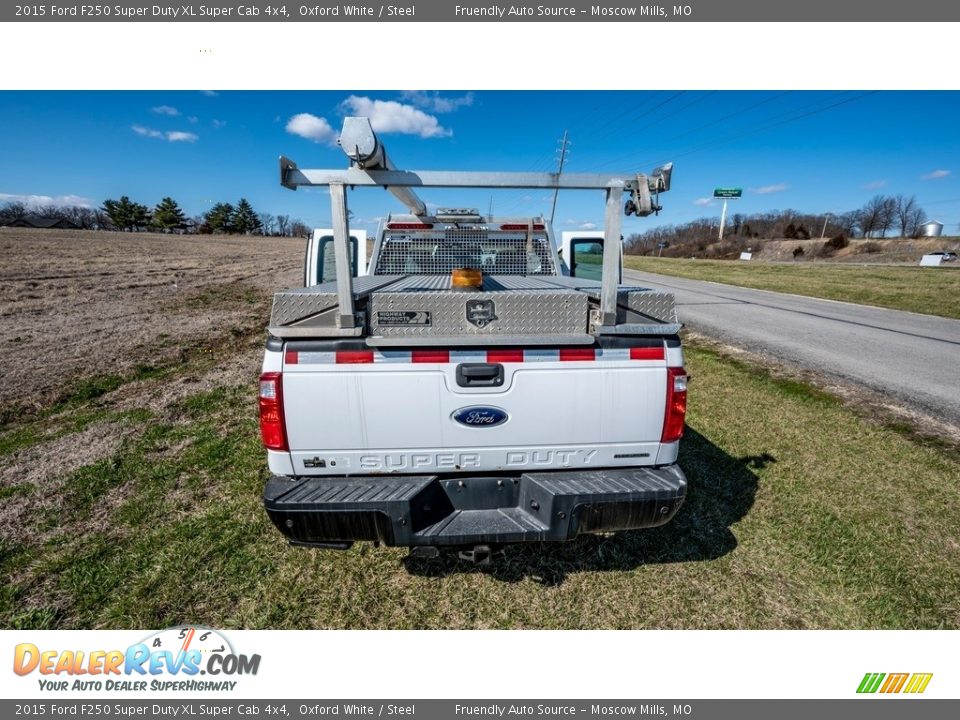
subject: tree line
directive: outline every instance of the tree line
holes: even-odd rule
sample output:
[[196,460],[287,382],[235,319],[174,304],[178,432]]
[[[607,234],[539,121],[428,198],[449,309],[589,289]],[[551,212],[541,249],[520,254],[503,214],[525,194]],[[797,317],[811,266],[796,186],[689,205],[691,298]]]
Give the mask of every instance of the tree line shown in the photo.
[[173,198],[165,197],[152,208],[132,200],[125,195],[117,199],[109,198],[98,208],[75,205],[57,205],[29,206],[19,201],[10,201],[0,206],[0,225],[8,224],[31,216],[38,216],[68,220],[81,229],[138,232],[144,231],[262,235],[277,236],[306,236],[311,230],[304,222],[284,214],[275,215],[267,212],[256,212],[247,199],[241,198],[236,205],[222,201],[215,204],[206,213],[190,218]]
[[[848,238],[919,237],[928,218],[914,196],[898,195],[894,196],[876,195],[860,208],[838,214],[818,215],[787,209],[747,215],[736,212],[729,216],[725,229],[725,239],[733,240],[771,239]],[[701,251],[717,240],[719,232],[719,218],[700,218],[684,224],[660,226],[628,237],[626,241],[626,251],[635,254],[646,254],[662,248],[693,245]]]

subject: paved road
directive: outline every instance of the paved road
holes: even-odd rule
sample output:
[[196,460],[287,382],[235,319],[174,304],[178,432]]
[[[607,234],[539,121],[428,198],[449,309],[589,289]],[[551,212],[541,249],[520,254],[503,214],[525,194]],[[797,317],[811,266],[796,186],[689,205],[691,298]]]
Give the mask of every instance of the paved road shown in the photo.
[[[791,364],[873,389],[891,398],[895,403],[918,409],[960,426],[960,321],[872,307],[626,270],[623,282],[674,292],[681,322],[704,335],[750,351],[764,353]],[[943,302],[957,302],[958,298],[945,298]]]

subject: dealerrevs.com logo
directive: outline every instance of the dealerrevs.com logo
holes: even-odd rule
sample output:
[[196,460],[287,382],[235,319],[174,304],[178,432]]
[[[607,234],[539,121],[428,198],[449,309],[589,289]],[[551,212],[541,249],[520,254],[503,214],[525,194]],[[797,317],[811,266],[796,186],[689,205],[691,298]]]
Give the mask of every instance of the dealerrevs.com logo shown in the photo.
[[46,649],[31,643],[22,643],[15,646],[13,670],[19,676],[36,675],[41,691],[86,691],[139,692],[148,690],[191,691],[233,691],[239,682],[233,678],[258,674],[261,658],[259,654],[246,655],[235,652],[231,643],[222,633],[209,628],[186,626],[167,629],[130,645],[124,650],[110,650]]

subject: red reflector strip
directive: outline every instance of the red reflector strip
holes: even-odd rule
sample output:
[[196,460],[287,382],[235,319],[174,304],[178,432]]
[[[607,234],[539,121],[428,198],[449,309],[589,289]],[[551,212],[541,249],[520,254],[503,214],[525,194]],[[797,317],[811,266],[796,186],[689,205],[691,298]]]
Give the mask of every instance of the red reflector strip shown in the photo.
[[553,348],[538,347],[521,349],[511,348],[498,348],[486,350],[446,350],[438,349],[408,350],[372,350],[304,351],[288,350],[283,353],[285,365],[359,364],[378,363],[406,363],[457,364],[465,362],[480,363],[525,363],[587,361],[621,362],[626,361],[664,361],[666,356],[664,348],[660,347],[604,348],[591,347]]
[[524,358],[524,353],[522,349],[508,350],[488,350],[486,354],[486,361],[489,363],[498,363],[523,362]]
[[448,363],[450,359],[450,353],[446,350],[414,350],[411,354],[411,361],[414,363]]
[[596,359],[596,351],[591,347],[589,348],[561,348],[559,352],[559,359],[562,361],[592,361]]
[[665,360],[665,352],[663,347],[634,347],[630,349],[630,360]]
[[[504,224],[500,226],[500,230],[506,231],[527,230],[529,226],[525,224]],[[542,224],[533,224],[532,229],[535,230],[544,230],[545,226]]]
[[426,223],[388,223],[387,228],[390,229],[409,229],[413,230],[420,229],[432,229],[435,225]]
[[337,351],[335,357],[337,364],[349,364],[374,363],[374,352],[371,350],[360,350],[358,351]]

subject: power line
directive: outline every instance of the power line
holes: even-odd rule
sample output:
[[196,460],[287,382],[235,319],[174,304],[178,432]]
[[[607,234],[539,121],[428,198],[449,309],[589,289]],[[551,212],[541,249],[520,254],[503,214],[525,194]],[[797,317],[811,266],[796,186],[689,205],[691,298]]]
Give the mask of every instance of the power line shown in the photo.
[[766,131],[798,120],[807,118],[849,103],[856,101],[877,93],[879,91],[869,91],[853,97],[841,100],[823,107],[775,122],[744,133],[739,133],[717,141],[709,143],[680,154],[676,157],[683,157],[705,149],[746,137],[750,137]]
[[[671,160],[681,157],[685,157],[703,150],[713,148],[737,140],[756,135],[769,130],[798,120],[807,118],[832,109],[864,98],[880,91],[868,91],[855,96],[838,101],[822,107],[777,121],[768,123],[747,131],[712,140],[708,142],[679,153],[671,153]],[[811,103],[788,112],[792,113],[815,103]],[[766,120],[771,120],[781,117],[787,113],[781,113]]]
[[653,121],[639,128],[632,129],[631,132],[638,133],[655,126],[659,123],[682,112],[690,107],[699,103],[719,91],[709,91],[669,113],[665,115],[660,115]]
[[623,124],[615,126],[607,132],[599,137],[591,138],[595,142],[599,142],[603,140],[617,132],[621,132],[624,124],[632,123],[645,117],[656,111],[669,103],[685,94],[687,91],[680,91],[669,97],[635,117],[631,118]]
[[787,90],[752,104],[746,107],[698,127],[684,132],[666,139],[667,142],[679,139],[706,128],[714,126],[724,121],[740,115],[744,113],[773,101],[785,95],[792,93],[793,91]]
[[636,104],[628,108],[621,113],[608,120],[592,130],[584,129],[582,134],[586,136],[593,133],[598,133],[631,113],[647,104],[659,95],[663,91],[655,91]]
[[[702,125],[685,131],[661,141],[663,143],[671,142],[677,140],[718,124],[773,101],[783,96],[792,92],[788,90],[766,98],[758,102],[754,103]],[[599,168],[607,167],[623,161],[623,157],[602,163],[595,167]]]

